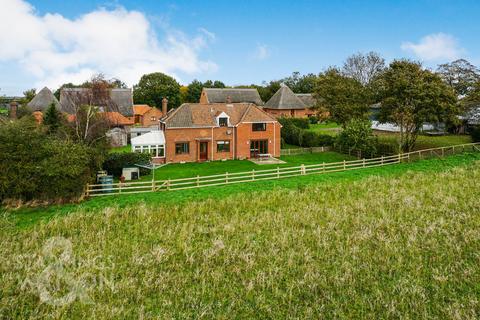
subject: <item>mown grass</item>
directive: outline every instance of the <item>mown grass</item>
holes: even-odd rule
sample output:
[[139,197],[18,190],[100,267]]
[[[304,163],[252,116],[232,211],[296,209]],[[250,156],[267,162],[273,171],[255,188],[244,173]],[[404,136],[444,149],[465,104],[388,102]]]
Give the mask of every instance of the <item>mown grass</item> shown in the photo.
[[[210,175],[238,172],[257,170],[273,169],[279,167],[298,166],[302,164],[315,164],[325,162],[325,163],[356,159],[350,156],[335,152],[316,153],[284,156],[279,157],[286,163],[271,165],[259,165],[247,160],[239,160],[215,161],[199,163],[198,162],[179,164],[169,164],[155,170],[155,179],[171,179]],[[147,181],[152,179],[152,174],[141,176],[141,181]]]
[[328,123],[310,124],[308,131],[316,132],[321,134],[325,134],[334,136],[338,134],[341,130],[341,126],[334,122],[326,122]]
[[[480,317],[480,231],[480,203],[478,199],[478,182],[480,178],[480,163],[477,155],[465,155],[381,168],[384,172],[363,170],[336,175],[305,177],[296,181],[296,186],[287,188],[261,183],[248,191],[174,204],[161,201],[123,207],[115,200],[106,208],[96,208],[94,215],[86,209],[20,230],[7,216],[0,219],[1,256],[0,273],[2,288],[0,299],[0,318],[95,318],[99,319],[176,318],[271,318],[339,318],[474,319]],[[45,249],[48,240],[59,235],[72,243],[72,256],[62,256],[64,271],[74,279],[83,279],[83,294],[89,298],[59,307],[40,302],[38,283],[52,262]],[[182,193],[156,194],[157,199]],[[59,282],[56,286],[65,293],[70,290]],[[366,179],[354,179],[355,174],[368,174]],[[213,188],[207,192],[215,195],[221,189]],[[308,184],[308,178],[320,182]],[[97,279],[108,279],[107,284]]]
[[[438,136],[419,135],[415,145],[414,150],[418,150],[448,146],[463,144],[471,143],[472,141],[470,135],[450,135]],[[379,142],[383,143],[387,143],[396,146],[398,143],[398,139],[399,135],[398,133],[376,132]]]
[[398,176],[410,171],[419,172],[440,172],[454,167],[467,165],[480,159],[480,152],[471,154],[462,154],[439,159],[432,159],[383,167],[369,168],[351,171],[303,176],[278,180],[262,181],[247,183],[178,191],[99,197],[84,201],[78,204],[61,205],[55,205],[47,207],[25,208],[7,211],[7,218],[18,228],[27,229],[42,221],[48,221],[56,217],[67,215],[79,210],[95,213],[114,204],[121,208],[125,208],[143,203],[154,206],[167,205],[183,205],[188,202],[212,199],[220,200],[231,195],[239,194],[248,197],[253,193],[260,191],[275,190],[279,189],[290,190],[302,189],[310,185],[334,185],[341,182],[353,182],[373,176]]

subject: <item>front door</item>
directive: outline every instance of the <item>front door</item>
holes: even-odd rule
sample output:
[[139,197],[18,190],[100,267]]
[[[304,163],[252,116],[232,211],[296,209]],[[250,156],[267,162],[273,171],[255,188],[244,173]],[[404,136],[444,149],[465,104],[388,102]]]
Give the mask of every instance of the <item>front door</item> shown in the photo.
[[268,140],[252,140],[250,143],[250,156],[251,158],[255,158],[259,156],[261,154],[267,154],[268,152]]
[[200,161],[204,161],[208,159],[208,142],[200,142],[199,149],[199,159]]

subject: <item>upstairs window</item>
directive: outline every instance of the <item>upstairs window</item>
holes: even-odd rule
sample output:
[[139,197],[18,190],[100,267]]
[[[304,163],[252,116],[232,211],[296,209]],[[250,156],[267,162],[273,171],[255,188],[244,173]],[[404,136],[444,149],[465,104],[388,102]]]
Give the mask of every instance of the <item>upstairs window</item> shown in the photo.
[[189,144],[188,142],[184,142],[182,143],[176,143],[175,146],[175,153],[178,154],[188,154],[189,152]]
[[228,125],[228,118],[226,117],[220,117],[219,119],[218,117],[219,126],[222,127],[227,127]]
[[156,121],[156,117],[155,116],[151,116],[150,120],[152,121]]
[[266,123],[253,123],[252,126],[252,131],[266,131]]

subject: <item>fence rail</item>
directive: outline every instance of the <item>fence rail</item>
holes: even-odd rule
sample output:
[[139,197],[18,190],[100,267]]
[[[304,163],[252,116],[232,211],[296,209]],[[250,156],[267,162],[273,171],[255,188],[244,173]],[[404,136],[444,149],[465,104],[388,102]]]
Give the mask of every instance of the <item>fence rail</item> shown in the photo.
[[86,190],[86,196],[90,197],[151,192],[180,190],[240,183],[246,183],[254,181],[268,180],[285,178],[306,175],[327,173],[352,170],[397,164],[403,161],[410,161],[432,157],[442,157],[467,151],[480,151],[480,143],[472,143],[445,147],[433,148],[387,156],[383,156],[369,159],[362,159],[329,163],[324,163],[286,167],[279,167],[271,169],[246,171],[194,177],[174,179],[104,184],[88,184]]

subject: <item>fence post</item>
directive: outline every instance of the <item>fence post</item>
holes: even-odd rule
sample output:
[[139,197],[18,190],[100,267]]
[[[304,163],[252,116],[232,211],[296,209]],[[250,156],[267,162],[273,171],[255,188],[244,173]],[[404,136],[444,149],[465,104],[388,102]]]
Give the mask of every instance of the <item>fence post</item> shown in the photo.
[[384,162],[384,157],[382,154],[381,159],[381,163],[383,166]]
[[252,180],[255,180],[255,169],[252,169],[252,174],[251,172],[252,176]]
[[362,162],[364,169],[366,165],[366,161],[365,158],[363,158],[363,162]]
[[90,185],[87,183],[85,191],[85,196],[88,198],[90,194]]
[[445,148],[443,147],[441,148],[442,152],[442,157],[444,157],[445,153]]
[[280,170],[278,166],[277,167],[277,179],[280,178]]
[[305,166],[303,163],[301,166],[301,174],[304,175],[306,174]]
[[343,169],[346,170],[346,160],[343,160]]
[[228,178],[228,172],[225,173],[226,184],[228,184],[229,183]]
[[198,188],[200,185],[200,177],[198,174],[197,177],[196,182]]
[[[152,192],[156,191],[155,190],[155,182],[156,181],[152,180]],[[120,191],[121,193],[121,189],[120,187]]]
[[398,155],[398,163],[401,163],[402,155],[400,152]]
[[325,162],[323,162],[322,169],[323,172],[325,172]]
[[167,182],[167,190],[170,190],[170,179],[168,179]]

